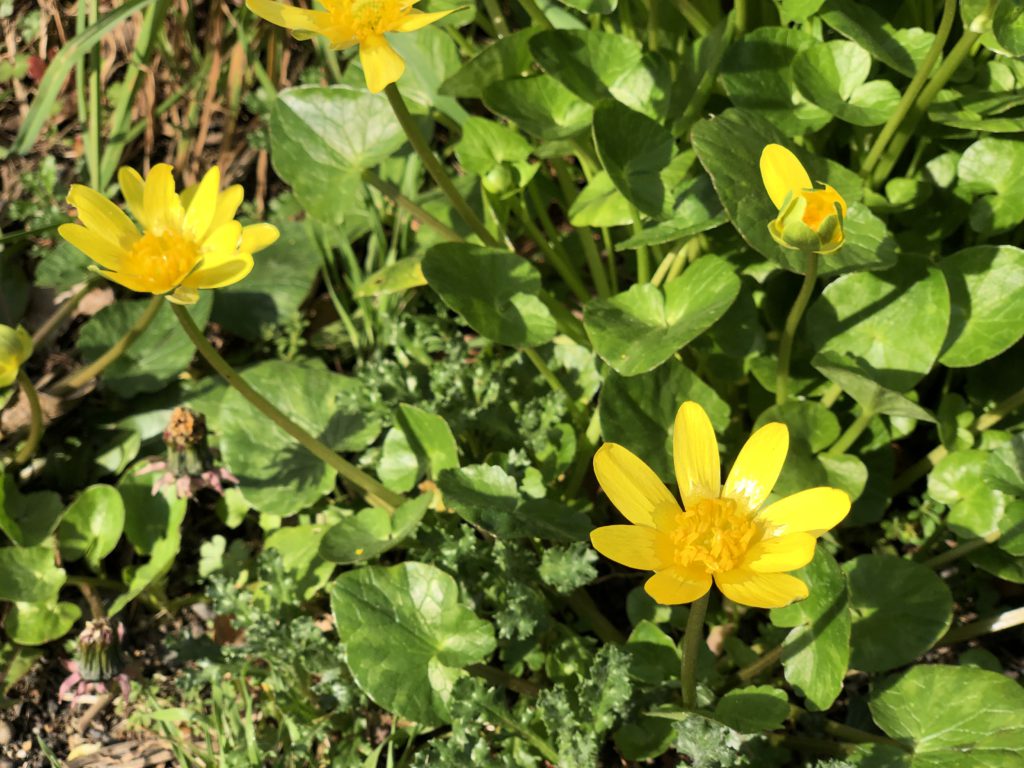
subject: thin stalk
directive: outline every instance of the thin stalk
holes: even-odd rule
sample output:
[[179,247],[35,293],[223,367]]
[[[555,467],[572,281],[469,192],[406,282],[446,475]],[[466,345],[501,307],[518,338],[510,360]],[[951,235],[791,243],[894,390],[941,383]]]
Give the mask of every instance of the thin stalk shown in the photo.
[[590,297],[581,279],[566,258],[555,250],[543,233],[537,227],[533,221],[526,207],[520,199],[515,202],[515,210],[528,234],[572,292],[581,303],[585,303]]
[[696,675],[697,661],[700,645],[704,638],[704,621],[710,597],[710,590],[702,597],[691,604],[682,643],[681,676],[680,681],[683,707],[687,709],[695,709],[697,705]]
[[962,543],[937,555],[925,560],[923,564],[935,570],[942,568],[978,550],[983,549],[1001,538],[1001,532],[997,531],[992,534]]
[[171,306],[182,327],[198,351],[208,364],[258,410],[315,456],[336,470],[342,477],[361,489],[372,504],[381,506],[391,513],[404,502],[404,498],[385,487],[381,483],[347,461],[290,419],[261,395],[239,375],[208,341],[184,308],[178,304]]
[[748,15],[747,0],[735,0],[734,4],[735,14],[735,21],[736,33],[738,37],[744,35],[747,29]]
[[540,8],[536,4],[535,0],[518,0],[520,5],[530,18],[533,23],[545,30],[550,30],[555,29],[553,25]]
[[687,250],[685,244],[675,251],[668,254],[662,259],[651,280],[652,284],[659,287],[667,281],[669,275],[679,262],[685,263],[687,259]]
[[481,678],[494,685],[500,686],[519,694],[532,697],[538,695],[542,689],[537,684],[514,676],[502,669],[483,664],[472,664],[465,669],[469,672]]
[[711,22],[696,8],[692,0],[674,0],[675,5],[688,24],[692,27],[699,37],[706,35],[712,26]]
[[399,207],[405,210],[419,222],[432,228],[449,241],[461,242],[462,238],[459,234],[440,221],[410,199],[401,193],[398,187],[382,179],[374,172],[370,170],[365,170],[362,175],[363,181],[373,187],[392,200]]
[[574,422],[579,420],[580,413],[577,404],[570,393],[540,355],[534,347],[523,347],[522,352],[531,362],[545,381],[553,391],[565,397]]
[[33,384],[23,369],[19,368],[17,375],[17,382],[24,393],[30,408],[30,424],[29,433],[24,443],[15,456],[14,462],[19,465],[27,463],[34,455],[41,439],[43,432],[43,424],[42,415],[38,393]]
[[580,345],[590,348],[591,344],[581,321],[560,301],[547,291],[542,290],[538,296],[551,313],[559,331]]
[[872,145],[861,168],[861,175],[866,178],[870,176],[892,138],[911,109],[939,58],[949,36],[956,14],[957,0],[944,0],[943,14],[934,41],[921,65],[917,70],[893,113],[885,124]]
[[510,32],[507,22],[498,4],[497,0],[484,0],[483,4],[486,12],[487,17],[491,23],[498,38],[508,36]]
[[[726,50],[736,34],[735,25],[735,14],[729,14],[726,19],[726,24],[722,34],[723,38],[716,51],[716,55],[702,75],[694,92],[677,123],[675,129],[677,134],[688,134],[693,124],[699,117],[712,93]],[[704,36],[710,30],[710,25],[707,30],[700,35]]]
[[762,654],[757,660],[738,671],[736,675],[739,681],[743,683],[748,683],[756,678],[776,665],[781,659],[784,646],[780,645]]
[[586,590],[581,587],[569,594],[566,599],[569,606],[577,616],[587,622],[599,638],[605,642],[620,645],[625,643],[626,639],[618,629],[603,613]]
[[785,322],[783,334],[780,340],[776,385],[776,404],[781,405],[787,401],[792,347],[797,329],[810,300],[817,278],[819,256],[815,253],[807,253],[807,266],[802,286]]
[[390,104],[411,145],[419,156],[427,171],[449,199],[456,210],[466,223],[485,244],[491,247],[500,248],[501,244],[486,228],[483,223],[459,192],[423,136],[395,84],[391,83],[384,89]]
[[[636,248],[637,260],[637,283],[645,283],[650,281],[651,273],[651,260],[649,248],[645,245],[641,245]],[[632,220],[632,227],[634,235],[640,235],[643,230],[640,214],[636,207],[630,204],[630,209]]]
[[958,643],[981,636],[1001,631],[1024,624],[1024,607],[1020,607],[995,615],[986,617],[949,630],[945,636],[937,643],[936,647]]
[[75,391],[95,378],[112,363],[128,350],[149,326],[164,302],[164,296],[154,295],[140,316],[124,335],[105,352],[93,362],[69,374],[55,384],[51,390],[56,394],[65,394]]
[[843,454],[847,451],[867,428],[875,415],[872,409],[862,407],[861,413],[858,416],[828,450],[827,455],[834,456]]
[[843,392],[842,388],[837,384],[832,383],[829,387],[823,394],[819,401],[819,403],[825,407],[830,409],[841,396]]
[[[594,240],[594,234],[589,226],[581,226],[575,228],[583,250],[589,272],[599,297],[605,298],[611,295],[608,278],[601,261],[600,253]],[[555,177],[561,191],[564,203],[564,210],[568,212],[577,196],[577,191],[572,181],[569,177],[569,169],[565,162],[558,157],[551,161],[555,173]]]
[[[87,56],[87,128],[85,136],[85,153],[91,186],[95,189],[101,189],[100,144],[100,71],[99,40]],[[98,22],[98,0],[86,0],[86,15],[87,27],[93,27]]]
[[569,256],[562,243],[562,239],[555,228],[542,198],[536,187],[531,185],[527,191],[533,204],[550,247],[558,252],[561,259],[573,276],[573,281],[583,293],[577,295],[581,302],[585,302],[590,298],[590,294],[587,290],[582,279],[577,273],[573,266]]
[[53,312],[47,318],[32,336],[33,346],[38,347],[44,343],[55,329],[69,317],[83,297],[98,284],[100,278],[93,278],[88,280],[70,297],[66,300]]

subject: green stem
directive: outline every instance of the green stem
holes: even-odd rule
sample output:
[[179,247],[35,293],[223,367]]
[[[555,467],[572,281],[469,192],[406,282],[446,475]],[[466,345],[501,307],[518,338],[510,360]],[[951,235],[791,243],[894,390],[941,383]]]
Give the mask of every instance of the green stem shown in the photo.
[[983,618],[958,627],[951,628],[947,633],[935,646],[938,647],[963,642],[984,635],[1001,631],[1024,624],[1024,607],[1019,607],[999,614]]
[[581,587],[569,594],[566,599],[569,606],[578,617],[588,623],[598,637],[606,643],[623,644],[627,640],[615,626],[601,611],[585,588]]
[[841,396],[843,392],[842,388],[838,384],[832,383],[822,395],[819,401],[821,405],[829,409],[830,409]]
[[473,664],[466,667],[467,671],[495,685],[503,687],[518,694],[532,697],[538,695],[542,689],[537,684],[514,676],[502,669],[483,664]]
[[691,604],[683,641],[681,668],[681,686],[683,707],[689,709],[695,709],[697,705],[696,674],[698,656],[701,643],[704,637],[704,621],[710,597],[710,591],[702,597]]
[[781,659],[784,646],[780,645],[766,652],[754,662],[738,671],[736,675],[740,682],[747,683],[753,680],[776,665]]
[[730,13],[726,19],[725,27],[722,33],[722,39],[714,50],[716,54],[702,75],[693,94],[676,124],[675,133],[688,135],[690,129],[699,117],[712,93],[726,51],[736,34],[735,15]]
[[35,332],[32,337],[34,347],[41,346],[55,329],[69,317],[83,297],[96,286],[100,278],[89,278],[76,292],[59,306],[43,323]]
[[787,317],[780,342],[776,386],[776,404],[781,405],[787,401],[792,347],[797,329],[812,295],[817,276],[819,256],[815,253],[807,253],[807,266],[802,286],[794,303]]
[[988,535],[962,543],[931,558],[925,560],[923,564],[935,570],[942,568],[978,550],[983,549],[1001,538],[1001,531],[996,531]]
[[581,321],[560,301],[547,291],[543,290],[537,295],[551,313],[557,327],[560,332],[582,346],[590,348],[591,344]]
[[173,310],[183,329],[207,363],[259,411],[297,441],[311,453],[338,472],[341,476],[361,489],[372,504],[379,505],[391,513],[406,500],[392,491],[375,479],[350,463],[295,423],[262,396],[241,377],[207,340],[183,306],[172,305]]
[[[100,103],[101,99],[100,68],[100,55],[99,40],[87,56],[87,127],[85,141],[85,152],[91,186],[95,189],[101,189],[100,145]],[[98,20],[98,0],[86,0],[86,13],[87,27],[95,26]]]
[[747,31],[748,11],[746,0],[735,0],[734,4],[735,14],[735,25],[737,37],[742,36]]
[[536,4],[535,0],[518,0],[520,5],[530,18],[533,23],[545,30],[550,30],[555,29],[553,25],[540,8]]
[[420,158],[429,174],[447,196],[458,213],[483,243],[491,247],[500,248],[501,244],[486,228],[483,223],[459,192],[421,133],[395,84],[391,83],[385,88],[385,92],[395,115],[403,129],[410,143]]
[[96,360],[64,377],[51,388],[55,394],[65,394],[75,391],[95,378],[112,363],[128,350],[148,327],[165,301],[164,297],[160,295],[154,295],[140,316],[124,335]]
[[[651,273],[651,260],[649,248],[645,245],[641,245],[636,248],[637,260],[637,283],[645,283],[650,281]],[[632,218],[632,227],[634,235],[640,235],[643,231],[643,226],[641,220],[640,213],[636,207],[630,204],[630,210]]]
[[362,175],[364,182],[375,188],[383,194],[393,200],[396,205],[406,211],[419,222],[432,228],[449,241],[461,242],[463,238],[456,232],[411,200],[402,194],[398,187],[380,178],[377,174],[370,170],[365,170]]
[[861,175],[868,179],[891,140],[911,109],[941,54],[950,33],[956,13],[957,0],[944,0],[943,14],[934,41],[921,65],[917,70],[893,113],[885,124],[872,145],[861,168]]
[[[594,234],[590,227],[582,226],[575,228],[583,250],[589,272],[599,297],[605,298],[611,295],[608,278],[601,262],[600,254],[594,239]],[[577,195],[573,184],[569,177],[569,169],[563,160],[556,158],[551,161],[555,176],[561,190],[564,202],[564,211],[569,211]]]
[[831,456],[836,456],[845,453],[868,427],[875,414],[871,408],[862,408],[861,412],[857,417],[828,450],[827,454]]
[[[554,226],[544,201],[535,185],[530,185],[527,190],[529,197],[532,202],[542,226],[544,235],[551,250],[557,251],[561,260],[572,277],[570,288],[574,285],[583,293],[578,293],[574,287],[573,290],[584,304],[590,297],[590,294],[583,282],[582,278],[578,275],[563,244],[563,240]],[[533,231],[536,231],[536,227],[532,220],[528,224],[533,226]]]
[[498,38],[508,36],[510,32],[507,22],[498,4],[497,0],[484,0],[483,4],[488,18],[491,23]]
[[674,0],[676,7],[684,18],[696,32],[698,37],[702,37],[708,33],[712,25],[695,6],[692,0]]
[[19,465],[27,463],[35,453],[43,433],[43,424],[42,415],[38,393],[31,381],[23,369],[19,368],[17,375],[17,382],[24,393],[30,408],[30,425],[28,437],[15,456],[14,462]]
[[537,246],[544,254],[548,261],[580,302],[584,303],[589,299],[590,295],[579,276],[565,258],[553,248],[551,244],[534,222],[522,200],[517,200],[515,207],[516,212],[527,233]]

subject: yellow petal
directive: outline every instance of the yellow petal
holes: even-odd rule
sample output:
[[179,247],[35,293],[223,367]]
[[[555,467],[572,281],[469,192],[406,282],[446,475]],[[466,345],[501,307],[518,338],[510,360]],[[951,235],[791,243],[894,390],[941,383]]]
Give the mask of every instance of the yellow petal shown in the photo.
[[173,170],[170,165],[161,163],[154,166],[145,180],[143,199],[143,223],[148,231],[158,235],[169,229],[176,230],[180,228],[184,212],[179,198],[175,191],[175,185],[173,177]]
[[688,510],[694,508],[700,500],[718,498],[721,484],[721,471],[717,439],[709,418],[703,408],[695,402],[687,401],[679,408],[675,419],[673,438],[673,452],[676,477],[684,508]]
[[219,197],[220,175],[218,166],[213,166],[206,173],[188,202],[183,221],[183,229],[197,241],[201,241],[209,229],[214,218]]
[[220,192],[217,199],[216,209],[209,230],[211,232],[223,225],[233,220],[244,198],[244,191],[241,185],[235,184]]
[[77,215],[83,225],[102,238],[123,248],[127,248],[138,239],[140,233],[127,215],[115,204],[99,193],[86,186],[76,184],[71,187],[66,201],[77,209]]
[[783,467],[788,449],[788,429],[783,423],[773,422],[762,427],[751,436],[741,450],[729,474],[722,492],[722,497],[734,499],[741,508],[752,513],[758,509],[771,492]]
[[246,7],[256,15],[273,24],[292,30],[318,31],[322,28],[330,24],[331,18],[328,12],[310,10],[270,0],[246,0]]
[[204,289],[210,289],[222,287],[238,282],[246,277],[252,269],[254,264],[250,253],[230,252],[204,254],[202,264],[182,281],[182,286],[187,288]]
[[174,304],[185,305],[191,305],[197,303],[199,299],[199,294],[197,289],[182,285],[177,288],[170,294],[166,296],[167,300]]
[[768,528],[775,528],[777,533],[784,534],[803,532],[818,536],[831,529],[845,518],[851,508],[851,500],[847,493],[838,489],[826,487],[816,487],[788,496],[768,506],[758,514],[758,519]]
[[766,538],[750,548],[744,560],[744,567],[759,573],[777,573],[795,570],[808,564],[813,559],[816,537],[806,533],[792,533],[785,535]]
[[122,266],[122,261],[127,254],[126,250],[120,246],[101,236],[94,231],[78,224],[63,224],[57,229],[60,236],[102,267],[112,270],[117,270]]
[[359,48],[360,60],[363,68],[368,89],[373,93],[379,93],[387,86],[397,81],[404,72],[405,66],[403,59],[394,51],[382,35],[372,35],[361,41]]
[[276,227],[267,223],[259,223],[243,227],[240,241],[239,250],[252,254],[264,249],[278,240],[280,232]]
[[712,578],[707,572],[694,568],[682,568],[675,567],[659,571],[647,580],[644,586],[645,590],[657,603],[665,605],[674,605],[692,602],[704,596],[710,588],[712,583]]
[[118,169],[118,182],[125,202],[137,222],[142,223],[144,214],[143,199],[144,181],[139,173],[132,168],[125,166]]
[[211,232],[202,243],[202,248],[205,257],[206,252],[215,253],[238,251],[243,229],[241,224],[237,221],[232,220]]
[[788,193],[793,191],[811,188],[812,184],[808,173],[794,154],[786,148],[777,144],[769,144],[763,150],[760,159],[760,169],[764,186],[776,208],[781,208]]
[[805,598],[809,593],[806,584],[795,577],[783,573],[763,574],[744,569],[738,569],[726,573],[715,575],[715,582],[726,597],[736,603],[757,608],[771,608],[782,607],[796,600]]
[[656,554],[658,538],[662,535],[655,529],[646,526],[630,525],[612,525],[598,528],[591,532],[590,539],[595,549],[606,557],[625,566],[641,570],[654,570],[663,567],[660,559]]
[[399,20],[399,22],[389,31],[402,32],[410,32],[415,31],[443,18],[458,9],[451,9],[447,10],[434,12],[422,12],[413,10]]
[[120,272],[102,269],[98,270],[100,275],[109,280],[125,287],[135,292],[144,293],[153,293],[151,282],[141,276]]
[[613,443],[605,443],[596,453],[594,459],[594,470],[600,485],[614,506],[633,524],[654,526],[653,512],[658,506],[669,505],[678,511],[678,503],[655,473],[639,458],[623,446]]

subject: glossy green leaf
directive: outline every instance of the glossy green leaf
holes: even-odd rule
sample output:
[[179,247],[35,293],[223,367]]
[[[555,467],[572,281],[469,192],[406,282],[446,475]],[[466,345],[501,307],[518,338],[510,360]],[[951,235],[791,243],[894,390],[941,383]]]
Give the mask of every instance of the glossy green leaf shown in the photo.
[[913,77],[925,57],[934,39],[934,35],[919,28],[895,28],[869,5],[858,0],[828,0],[819,16],[825,24],[870,52],[872,56],[907,77]]
[[538,297],[541,286],[538,270],[526,260],[512,253],[473,245],[448,243],[433,246],[423,260],[423,271],[428,283],[440,296],[447,306],[459,313],[474,330],[493,341],[510,346],[537,346],[550,340],[556,332],[555,323],[547,308]]
[[498,81],[518,77],[531,70],[535,62],[535,58],[529,47],[529,40],[542,30],[535,27],[517,31],[487,46],[478,54],[464,64],[441,85],[439,92],[444,95],[468,99],[482,99],[486,86]]
[[427,284],[422,272],[422,261],[423,253],[400,259],[396,262],[386,266],[368,276],[353,292],[353,298],[365,298],[402,292]]
[[616,188],[637,208],[650,216],[660,217],[674,199],[674,194],[667,187],[665,175],[675,153],[674,140],[669,132],[652,119],[617,102],[607,101],[595,108],[593,119],[593,135],[600,159]]
[[850,597],[852,653],[850,663],[853,668],[869,672],[879,672],[893,669],[913,661],[930,649],[949,628],[952,618],[952,596],[948,587],[936,573],[926,566],[894,556],[869,554],[859,556],[842,565],[849,580]]
[[771,610],[771,622],[777,626],[795,628],[785,637],[782,656],[786,680],[802,694],[812,709],[827,710],[839,695],[850,660],[851,621],[848,606],[849,597],[846,577],[831,555],[818,545],[812,563],[793,573],[809,586],[809,598],[786,607]]
[[886,680],[873,686],[869,706],[873,719],[889,736],[912,746],[913,752],[906,764],[913,768],[1010,768],[1020,763],[1020,756],[1024,750],[1024,720],[1020,717],[1024,707],[1024,689],[1014,680],[1002,675],[973,667],[933,664],[914,667],[898,677]]
[[60,525],[58,536],[62,556],[67,562],[84,558],[94,570],[98,570],[102,559],[112,552],[121,538],[125,522],[125,509],[124,502],[116,487],[108,485],[94,485],[85,489],[66,510]]
[[[526,187],[536,173],[539,165],[528,161],[533,149],[532,145],[515,130],[492,120],[476,117],[468,117],[462,126],[462,136],[455,148],[456,155],[466,170],[482,177],[485,188],[493,192],[512,192]],[[495,177],[501,171],[509,176],[504,189],[492,189]]]
[[358,685],[379,705],[400,716],[428,726],[446,722],[450,719],[449,703],[454,682],[464,674],[462,668],[470,664],[483,661],[493,652],[495,645],[493,629],[460,602],[458,585],[450,575],[431,565],[414,562],[405,562],[389,568],[373,566],[347,572],[337,578],[331,591],[331,605],[339,635],[345,647],[347,663]]
[[427,109],[435,109],[461,124],[469,116],[457,100],[441,92],[442,85],[461,68],[461,59],[455,42],[451,35],[438,25],[431,25],[412,34],[391,36],[388,42],[405,61],[405,71],[397,85],[404,98]]
[[497,81],[485,87],[483,98],[486,105],[490,110],[511,120],[528,133],[542,139],[558,139],[569,138],[582,132],[590,126],[593,118],[593,107],[570,90],[552,76],[544,74],[530,77]]
[[[309,507],[334,487],[337,472],[309,452],[257,410],[237,391],[231,390],[224,396],[219,414],[209,420],[219,436],[223,462],[237,477],[244,497],[254,508],[266,514],[287,517]],[[245,369],[241,375],[288,417],[333,449],[340,451],[361,451],[379,435],[380,423],[362,404],[362,386],[357,380],[330,372],[322,367],[269,359]]]
[[928,494],[932,499],[950,507],[947,524],[959,536],[969,538],[988,537],[998,533],[1006,512],[1009,499],[992,481],[993,463],[991,454],[981,450],[958,450],[944,457],[929,473],[927,487]]
[[651,621],[642,620],[633,628],[624,648],[630,656],[630,675],[640,681],[656,685],[663,684],[680,674],[680,653],[675,642],[661,629]]
[[81,610],[77,604],[66,602],[16,602],[11,607],[5,621],[4,629],[7,635],[12,641],[24,646],[38,646],[59,639],[68,633],[74,624],[81,616]]
[[1000,0],[996,6],[992,22],[993,33],[997,41],[1006,51],[1015,56],[1024,56],[1024,6],[1017,0]]
[[670,281],[661,289],[649,283],[637,284],[626,291],[608,299],[594,299],[585,308],[584,325],[596,352],[620,374],[628,376],[651,371],[705,331],[729,309],[739,293],[740,283],[733,266],[721,258],[708,255],[699,259],[687,268],[682,275]]
[[860,405],[874,413],[932,422],[936,419],[926,410],[905,396],[881,385],[875,378],[887,378],[884,376],[878,377],[878,372],[845,355],[834,352],[825,352],[813,357],[812,365],[828,379],[839,386]]
[[587,226],[600,227],[624,226],[632,223],[633,217],[628,200],[616,187],[608,173],[602,169],[592,177],[573,202],[569,211],[570,222],[577,227]]
[[59,591],[66,579],[65,570],[55,565],[55,552],[51,546],[43,545],[30,547],[0,547],[0,601],[23,602],[33,603],[42,602],[55,602]]
[[770,422],[781,422],[787,426],[791,439],[798,439],[804,441],[813,453],[817,453],[828,447],[839,437],[840,427],[838,419],[828,408],[814,401],[798,401],[768,408],[759,415],[753,426],[755,430]]
[[781,727],[790,714],[789,700],[784,692],[766,685],[760,685],[733,689],[727,692],[715,705],[714,718],[740,733],[757,733],[776,730]]
[[377,508],[367,508],[350,517],[346,517],[328,529],[319,545],[319,554],[327,561],[346,564],[370,560],[395,547],[413,533],[426,513],[432,498],[432,494],[423,494],[400,505],[391,517],[385,510]]
[[0,469],[0,529],[12,542],[23,547],[34,547],[40,545],[54,532],[63,513],[63,503],[58,493],[51,491],[40,491],[24,494],[20,491],[14,478]]
[[1008,230],[1024,220],[1024,141],[986,137],[973,143],[963,152],[958,165],[958,189],[975,196],[970,211],[971,228],[985,236]]
[[855,43],[847,41],[832,41],[824,43],[817,43],[802,50],[793,60],[793,74],[797,86],[806,98],[846,122],[861,126],[872,126],[884,124],[899,103],[900,93],[893,84],[886,80],[867,81],[872,61],[868,52]]

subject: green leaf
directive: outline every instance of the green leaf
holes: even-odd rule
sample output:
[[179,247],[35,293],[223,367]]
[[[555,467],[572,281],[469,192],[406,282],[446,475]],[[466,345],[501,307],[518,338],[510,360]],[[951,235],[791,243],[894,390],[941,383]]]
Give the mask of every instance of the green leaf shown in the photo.
[[585,307],[584,325],[596,352],[618,373],[628,376],[651,371],[709,328],[729,309],[739,293],[740,281],[733,266],[720,257],[705,255],[689,266],[682,275],[670,281],[661,289],[649,283],[636,284],[626,291],[608,299],[593,299]]
[[482,177],[484,185],[493,184],[490,174],[507,173],[511,180],[506,189],[490,190],[510,193],[523,188],[531,181],[539,168],[539,164],[528,162],[533,150],[532,145],[515,130],[498,122],[474,116],[466,119],[462,126],[462,135],[455,147],[456,154],[461,164],[470,172]]
[[849,597],[846,577],[833,558],[823,547],[817,546],[812,563],[793,574],[807,583],[810,597],[789,606],[771,611],[771,622],[777,626],[794,628],[784,640],[782,656],[786,680],[803,695],[813,709],[823,711],[829,709],[840,693],[850,660],[851,617],[848,608]]
[[825,352],[815,356],[812,360],[812,365],[828,379],[839,386],[860,405],[874,413],[933,422],[937,421],[930,413],[905,396],[881,385],[875,379],[877,372],[849,357],[835,352]]
[[478,464],[456,469],[443,470],[439,475],[438,484],[447,505],[466,521],[491,532],[500,538],[520,538],[535,537],[560,541],[578,541],[587,537],[591,523],[587,517],[556,502],[545,499],[522,499],[517,481],[500,467],[494,465]]
[[150,554],[157,542],[167,537],[174,520],[183,520],[188,503],[188,499],[178,499],[173,487],[165,487],[155,494],[151,492],[155,475],[150,474],[140,475],[136,474],[141,465],[135,465],[119,479],[118,489],[125,509],[124,534],[138,554]]
[[428,283],[440,296],[446,305],[463,316],[469,326],[485,337],[508,346],[537,346],[551,340],[556,332],[555,322],[547,308],[538,297],[541,287],[540,276],[536,268],[526,260],[510,252],[462,243],[448,243],[433,246],[424,258],[423,271]]
[[610,14],[617,9],[619,0],[557,0],[564,5],[586,13]]
[[120,540],[125,524],[125,507],[121,495],[115,487],[110,485],[93,485],[85,489],[67,509],[61,522],[58,535],[62,557],[66,561],[74,561],[85,557],[92,570],[99,570],[102,559],[112,552]]
[[457,443],[451,429],[443,417],[405,403],[400,403],[397,418],[398,422],[416,453],[424,458],[429,469],[429,476],[436,480],[441,470],[459,467]]
[[1010,53],[1015,56],[1024,56],[1024,6],[1017,0],[1000,0],[996,6],[992,22],[993,33],[998,43]]
[[939,263],[948,285],[951,303],[951,320],[940,362],[950,367],[971,367],[997,356],[1011,347],[1024,336],[1024,250],[1007,245],[999,246],[978,246],[960,251]]
[[1024,747],[1024,691],[1018,682],[1003,675],[973,667],[932,664],[914,667],[898,677],[873,685],[869,706],[873,719],[886,734],[913,746],[910,768],[1008,768],[1019,764]]
[[934,366],[946,337],[950,311],[949,294],[941,272],[935,268],[919,269],[905,262],[898,269],[883,273],[857,273],[842,276],[827,286],[808,312],[804,327],[818,352],[835,352],[852,357],[863,371],[870,371],[870,378],[886,388],[904,392],[918,383]]
[[540,32],[529,41],[530,50],[547,73],[555,77],[580,97],[595,105],[606,99],[614,99],[632,109],[654,117],[658,116],[658,106],[664,107],[665,95],[663,86],[644,60],[643,49],[639,43],[622,35],[596,30],[552,30]]
[[0,547],[0,601],[36,603],[41,602],[56,602],[57,596],[66,579],[66,572],[55,565],[55,552],[51,546],[44,545],[29,547]]
[[415,531],[426,512],[432,499],[432,494],[423,494],[400,505],[391,517],[384,509],[367,508],[350,517],[346,517],[328,529],[320,543],[319,552],[324,559],[332,562],[346,564],[370,560],[398,545]]
[[13,642],[27,646],[38,646],[59,639],[68,633],[74,624],[81,616],[81,609],[74,603],[52,601],[54,602],[15,602],[6,618],[4,628],[8,636]]
[[[309,452],[249,403],[240,393],[233,389],[224,396],[219,413],[209,419],[219,436],[223,462],[238,478],[241,491],[253,508],[270,515],[287,517],[309,507],[334,487],[337,472]],[[380,423],[364,405],[362,385],[355,379],[336,374],[319,367],[269,359],[242,371],[242,377],[289,418],[336,451],[361,451],[379,435]]]
[[[152,321],[127,350],[104,370],[100,377],[105,387],[118,396],[127,399],[141,393],[158,391],[175,378],[188,366],[195,354],[195,349],[168,306],[161,306]],[[89,363],[94,361],[127,333],[131,327],[141,316],[149,304],[148,300],[118,301],[102,310],[85,323],[79,333],[77,346],[84,361]],[[198,303],[188,308],[189,314],[199,328],[207,326],[213,302],[213,291],[202,291]]]
[[724,433],[729,424],[730,406],[709,386],[678,360],[669,360],[651,372],[637,376],[625,377],[610,371],[600,394],[599,411],[602,439],[621,444],[639,456],[665,481],[671,483],[675,480],[672,462],[672,440],[674,420],[679,406],[687,400],[693,400],[704,408],[717,432]]
[[414,256],[406,257],[386,266],[366,277],[362,284],[353,290],[353,298],[365,298],[404,292],[427,284],[422,272],[422,263],[423,253]]
[[389,37],[389,43],[405,61],[406,67],[398,86],[402,95],[408,100],[424,107],[436,109],[461,124],[469,115],[457,100],[440,92],[442,84],[460,69],[461,59],[455,42],[450,34],[439,26],[433,25],[420,30],[415,34],[396,34]]
[[958,191],[977,196],[971,204],[969,218],[972,229],[984,235],[990,235],[1008,230],[1024,220],[1024,142],[1014,140],[985,137],[971,144],[962,154],[958,166]]
[[667,187],[664,174],[673,159],[675,147],[672,135],[654,120],[615,101],[605,101],[595,109],[593,117],[593,131],[594,141],[603,166],[617,189],[637,208],[650,216],[661,217],[675,197]]
[[917,28],[896,29],[868,5],[857,0],[829,0],[820,14],[821,20],[836,31],[869,51],[872,56],[906,77],[913,77],[925,58],[934,38],[933,34]]
[[790,712],[789,700],[784,692],[766,685],[761,685],[734,689],[728,692],[716,703],[714,713],[715,718],[729,727],[742,733],[757,733],[776,730],[782,727]]
[[450,720],[449,701],[453,685],[467,665],[485,660],[495,649],[495,641],[492,627],[459,602],[458,585],[452,577],[434,566],[415,562],[405,562],[389,568],[371,566],[344,573],[337,578],[331,591],[331,605],[339,635],[345,646],[347,663],[358,686],[379,705],[397,715],[425,725],[436,725]]
[[443,95],[469,99],[482,99],[486,87],[494,82],[518,77],[532,68],[535,58],[529,47],[529,40],[541,31],[537,26],[514,32],[486,47],[478,54],[467,62],[444,82],[439,91]]
[[849,579],[850,608],[853,619],[851,638],[851,667],[868,672],[881,672],[912,662],[932,647],[948,630],[952,617],[952,595],[943,580],[926,566],[894,556],[869,554],[859,556],[845,563],[843,567]]
[[63,503],[59,494],[52,491],[40,491],[26,494],[22,494],[14,478],[0,470],[0,528],[16,545],[24,547],[33,547],[42,544],[55,530],[63,512]]
[[753,425],[755,430],[768,423],[775,421],[784,423],[789,430],[790,438],[804,441],[813,453],[818,453],[832,444],[840,436],[840,427],[838,419],[828,408],[814,401],[788,402],[780,406],[772,406],[760,414]]
[[593,121],[593,107],[575,94],[550,75],[545,74],[524,78],[518,78],[498,81],[490,84],[484,89],[483,101],[490,110],[511,120],[528,133],[538,138],[552,140],[569,138],[587,129]]
[[[667,218],[645,228],[640,232],[615,244],[615,251],[620,252],[635,249],[641,245],[657,245],[683,239],[719,227],[728,220],[708,176],[700,170],[695,174],[690,174],[679,183],[674,183],[675,170],[678,163],[673,163],[664,176],[671,194],[675,199],[674,208],[666,212]],[[633,222],[631,216],[625,223]]]
[[310,293],[319,274],[322,263],[319,247],[311,240],[304,225],[290,221],[274,220],[282,235],[276,243],[254,255],[254,268],[244,280],[218,289],[211,317],[212,321],[220,324],[229,332],[248,341],[260,341],[264,330],[293,320]]
[[630,675],[640,681],[654,685],[664,685],[673,678],[678,678],[680,673],[680,655],[675,642],[655,624],[645,619],[640,621],[634,628],[626,642],[625,649],[630,656]]
[[798,53],[793,62],[793,73],[797,87],[808,99],[846,122],[860,126],[872,126],[884,124],[900,102],[900,93],[892,83],[886,80],[867,81],[872,62],[870,54],[856,43],[845,41],[831,41],[824,43],[816,43]]
[[627,225],[633,223],[633,216],[627,199],[616,187],[608,173],[602,170],[592,176],[570,207],[569,214],[570,223],[574,226],[610,227]]
[[927,488],[929,497],[952,508],[946,521],[950,528],[961,537],[974,538],[987,537],[998,533],[1007,508],[1007,495],[994,486],[991,474],[994,464],[991,453],[979,450],[959,450],[946,455],[929,473]]
[[820,107],[807,101],[795,86],[793,72],[793,62],[799,52],[815,43],[814,38],[802,31],[777,27],[760,27],[749,32],[728,48],[722,63],[720,77],[732,104],[742,109],[750,111],[767,120],[788,136],[797,136],[818,130],[830,121],[831,115]]
[[[755,113],[728,108],[716,117],[699,121],[692,129],[692,145],[711,179],[728,216],[746,242],[758,252],[789,270],[803,274],[806,269],[806,257],[798,251],[785,249],[773,240],[768,231],[768,225],[778,213],[764,189],[759,170],[760,155],[766,145],[772,143],[788,144],[782,133]],[[812,179],[831,184],[844,198],[850,207],[844,224],[845,242],[841,250],[820,260],[820,274],[827,275],[842,271],[887,268],[897,262],[896,243],[882,221],[861,204],[862,186],[859,178],[838,164],[808,155],[798,148],[790,146],[807,169]]]

